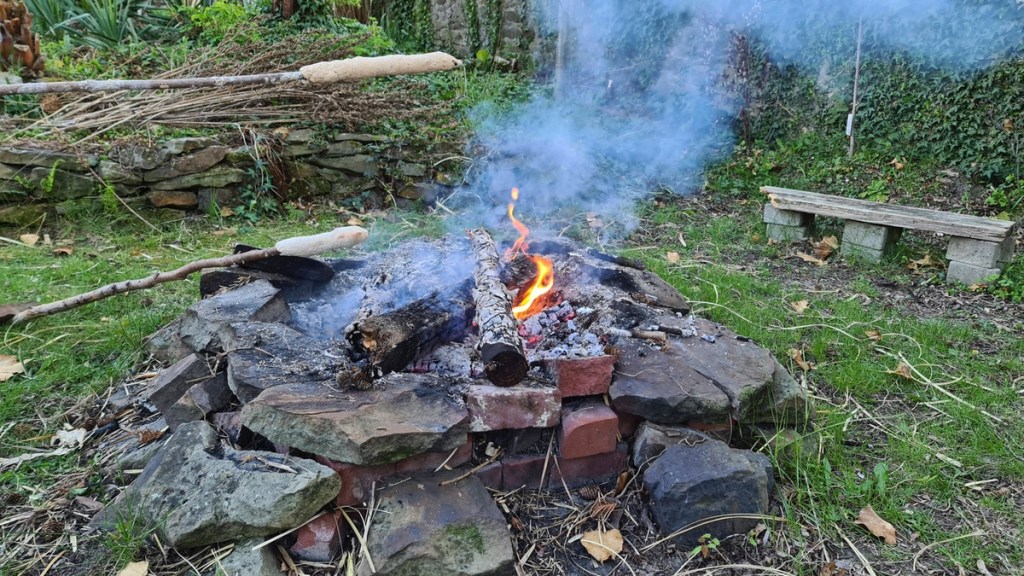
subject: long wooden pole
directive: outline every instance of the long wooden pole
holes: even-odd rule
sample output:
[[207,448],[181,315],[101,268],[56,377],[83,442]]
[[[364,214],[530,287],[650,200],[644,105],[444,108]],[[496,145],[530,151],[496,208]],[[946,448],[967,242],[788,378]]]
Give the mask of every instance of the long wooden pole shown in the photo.
[[120,79],[110,80],[91,80],[68,82],[39,82],[0,85],[0,95],[53,93],[58,92],[95,92],[133,90],[153,90],[259,84],[272,85],[281,83],[305,81],[311,84],[322,84],[344,81],[351,81],[380,76],[400,75],[451,70],[461,65],[461,61],[443,52],[408,55],[391,55],[376,57],[361,57],[310,64],[295,71],[249,75],[139,80]]
[[354,246],[366,240],[368,234],[365,229],[355,226],[337,228],[333,231],[311,236],[292,238],[280,241],[272,248],[249,251],[228,256],[194,261],[168,272],[160,272],[145,278],[123,281],[107,285],[88,292],[50,303],[31,307],[15,315],[12,319],[12,324],[18,324],[38,317],[68,310],[118,294],[149,288],[159,284],[182,279],[197,271],[207,268],[235,266],[275,256],[310,256],[337,249]]

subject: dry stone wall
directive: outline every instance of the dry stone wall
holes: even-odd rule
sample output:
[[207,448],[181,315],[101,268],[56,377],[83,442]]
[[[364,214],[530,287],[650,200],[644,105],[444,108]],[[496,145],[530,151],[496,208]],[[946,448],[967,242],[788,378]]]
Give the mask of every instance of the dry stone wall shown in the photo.
[[287,199],[314,196],[328,196],[344,205],[373,207],[390,201],[411,202],[424,198],[424,187],[415,184],[434,175],[423,154],[380,135],[347,133],[324,136],[311,129],[278,130],[274,139],[255,145],[236,146],[217,138],[183,137],[156,144],[118,144],[103,153],[74,153],[50,150],[38,145],[0,146],[0,228],[19,228],[37,222],[47,213],[63,214],[85,209],[116,211],[124,210],[114,193],[135,210],[160,216],[181,216],[184,210],[211,213],[241,204],[246,193],[278,194]]

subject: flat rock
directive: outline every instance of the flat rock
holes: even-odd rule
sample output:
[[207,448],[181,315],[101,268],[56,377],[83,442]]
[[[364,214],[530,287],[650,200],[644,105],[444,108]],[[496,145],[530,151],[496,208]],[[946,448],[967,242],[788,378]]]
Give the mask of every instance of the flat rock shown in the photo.
[[223,159],[231,149],[226,146],[211,146],[202,148],[186,155],[173,158],[170,162],[144,173],[143,178],[144,182],[153,182],[201,172],[213,167]]
[[274,551],[274,546],[264,546],[253,552],[252,548],[262,543],[262,540],[250,539],[236,543],[231,553],[220,561],[220,566],[224,571],[217,571],[213,576],[281,576],[280,563]]
[[0,147],[0,163],[43,167],[50,168],[57,166],[79,172],[85,171],[92,166],[96,166],[100,158],[94,155],[78,155],[53,151],[45,149],[16,148]]
[[[733,449],[721,441],[710,439],[692,445],[678,444],[667,447],[643,474],[643,481],[650,498],[651,509],[663,534],[669,534],[688,525],[714,516],[728,514],[763,514],[768,513],[771,470],[770,464],[765,456],[750,451]],[[727,535],[747,532],[758,523],[758,519],[731,518],[699,526],[682,534],[678,538],[682,546],[693,546],[700,534],[710,533],[720,538]]]
[[339,371],[346,369],[347,365],[344,361],[344,350],[331,355],[328,351],[329,342],[312,338],[279,323],[243,322],[232,324],[221,332],[228,359],[228,385],[242,403],[250,402],[266,389],[287,384],[320,383],[329,384],[334,382]]
[[174,155],[187,154],[201,148],[216,146],[218,142],[212,138],[206,137],[180,137],[164,142],[161,148],[167,155]]
[[222,348],[222,331],[231,324],[246,321],[275,322],[288,322],[291,316],[289,307],[279,290],[266,281],[258,280],[238,288],[200,301],[189,307],[183,315],[181,324],[178,331],[182,341],[195,351]]
[[145,393],[148,400],[162,413],[166,413],[170,407],[182,397],[193,386],[209,378],[213,375],[205,359],[199,355],[193,353],[184,357],[170,366],[160,371],[156,378],[150,383]]
[[148,199],[153,206],[159,208],[168,208],[187,209],[196,207],[198,204],[198,198],[196,193],[184,190],[154,190],[147,195]]
[[[510,576],[516,574],[512,546],[505,519],[481,482],[474,476],[449,485],[439,485],[438,477],[430,476],[405,482],[378,491],[379,509],[374,515],[367,539],[367,545],[378,576]],[[368,576],[373,573],[364,557],[356,568],[358,576]]]
[[234,397],[227,384],[226,374],[221,372],[216,375],[193,385],[171,406],[164,413],[167,424],[172,431],[183,423],[205,419],[207,415],[227,407]]
[[615,376],[609,392],[613,405],[616,410],[639,416],[655,422],[670,424],[680,424],[692,421],[709,422],[726,420],[731,415],[731,402],[729,397],[711,380],[688,365],[680,354],[676,345],[662,350],[631,339],[627,339],[621,346]]
[[351,156],[335,157],[320,157],[312,159],[311,163],[323,167],[352,173],[364,176],[372,176],[376,175],[379,169],[376,157],[370,155],[360,154]]
[[274,442],[343,462],[368,465],[395,462],[425,452],[451,451],[465,444],[468,431],[468,416],[465,408],[458,406],[446,397],[443,380],[434,374],[390,374],[378,381],[383,385],[383,390],[360,391],[341,391],[322,384],[287,384],[267,389],[242,409],[242,421],[244,425]]
[[98,182],[89,176],[59,169],[36,167],[29,173],[29,180],[36,184],[32,192],[33,196],[49,201],[59,201],[83,198],[97,194]]
[[243,169],[224,166],[217,166],[207,170],[193,174],[189,174],[154,182],[150,187],[155,190],[176,190],[196,188],[225,188],[231,185],[240,183],[245,180],[246,174]]
[[248,538],[261,537],[299,525],[334,498],[340,489],[340,479],[331,469],[309,460],[288,457],[269,452],[239,451],[218,445],[216,433],[204,422],[190,422],[181,426],[147,465],[141,475],[126,490],[122,497],[97,520],[108,528],[124,513],[141,513],[146,526],[154,526],[163,542],[172,546],[186,548]]

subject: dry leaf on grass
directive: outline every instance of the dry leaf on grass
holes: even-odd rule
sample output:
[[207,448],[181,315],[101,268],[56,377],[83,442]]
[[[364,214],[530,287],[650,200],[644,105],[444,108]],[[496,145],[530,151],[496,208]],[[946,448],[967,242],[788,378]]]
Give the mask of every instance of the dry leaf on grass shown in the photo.
[[861,509],[855,523],[864,526],[874,535],[884,539],[887,544],[894,545],[897,543],[895,530],[894,526],[877,515],[877,514],[870,505]]
[[912,380],[913,378],[910,367],[905,363],[900,363],[895,370],[887,370],[886,373],[893,374],[900,376],[905,379]]
[[882,340],[882,334],[877,330],[869,330],[864,332],[865,336],[867,336],[870,340],[874,342],[878,342]]
[[796,255],[797,257],[806,262],[812,263],[821,266],[826,266],[826,261],[822,259],[816,257],[802,252],[797,252]]
[[621,552],[623,545],[623,539],[621,534],[618,529],[612,529],[605,532],[598,530],[594,530],[586,532],[582,535],[581,543],[590,555],[599,562],[603,562],[617,555]]
[[24,373],[25,371],[23,364],[14,356],[4,355],[0,355],[0,382],[6,381],[13,377],[15,374]]
[[824,263],[823,261],[829,257],[839,246],[839,240],[834,236],[829,236],[823,238],[818,242],[813,245],[813,254]]
[[789,303],[790,307],[799,314],[803,314],[809,306],[809,302],[806,300],[801,300]]
[[23,234],[19,236],[19,240],[24,244],[28,246],[35,246],[38,242],[40,237],[36,234]]
[[798,349],[790,349],[789,354],[796,364],[805,372],[812,370],[814,368],[814,364],[805,360],[803,356],[802,351]]
[[679,263],[680,259],[680,255],[676,252],[666,252],[666,258],[670,263],[674,264]]
[[888,164],[892,166],[897,170],[901,170],[905,167],[906,159],[894,158]]
[[73,248],[69,247],[59,247],[53,250],[53,254],[58,257],[63,257],[70,256],[73,252]]
[[913,271],[920,271],[929,268],[939,268],[944,265],[940,262],[931,258],[930,254],[925,254],[923,258],[911,261],[907,266],[907,268]]
[[142,561],[130,563],[117,573],[117,576],[146,576],[148,573],[148,562],[144,560]]

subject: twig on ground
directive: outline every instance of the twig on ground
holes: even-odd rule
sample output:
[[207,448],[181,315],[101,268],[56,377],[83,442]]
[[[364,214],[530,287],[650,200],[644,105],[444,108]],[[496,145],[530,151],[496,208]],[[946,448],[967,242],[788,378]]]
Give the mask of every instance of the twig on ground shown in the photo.
[[967,538],[980,537],[987,535],[985,531],[979,529],[972,532],[932,543],[925,546],[913,556],[912,567],[913,572],[917,572],[917,566],[918,560],[925,552],[934,547],[946,544]]
[[877,576],[870,563],[860,550],[853,543],[840,529],[839,533],[842,538],[848,545],[857,557],[869,575],[870,576]]

